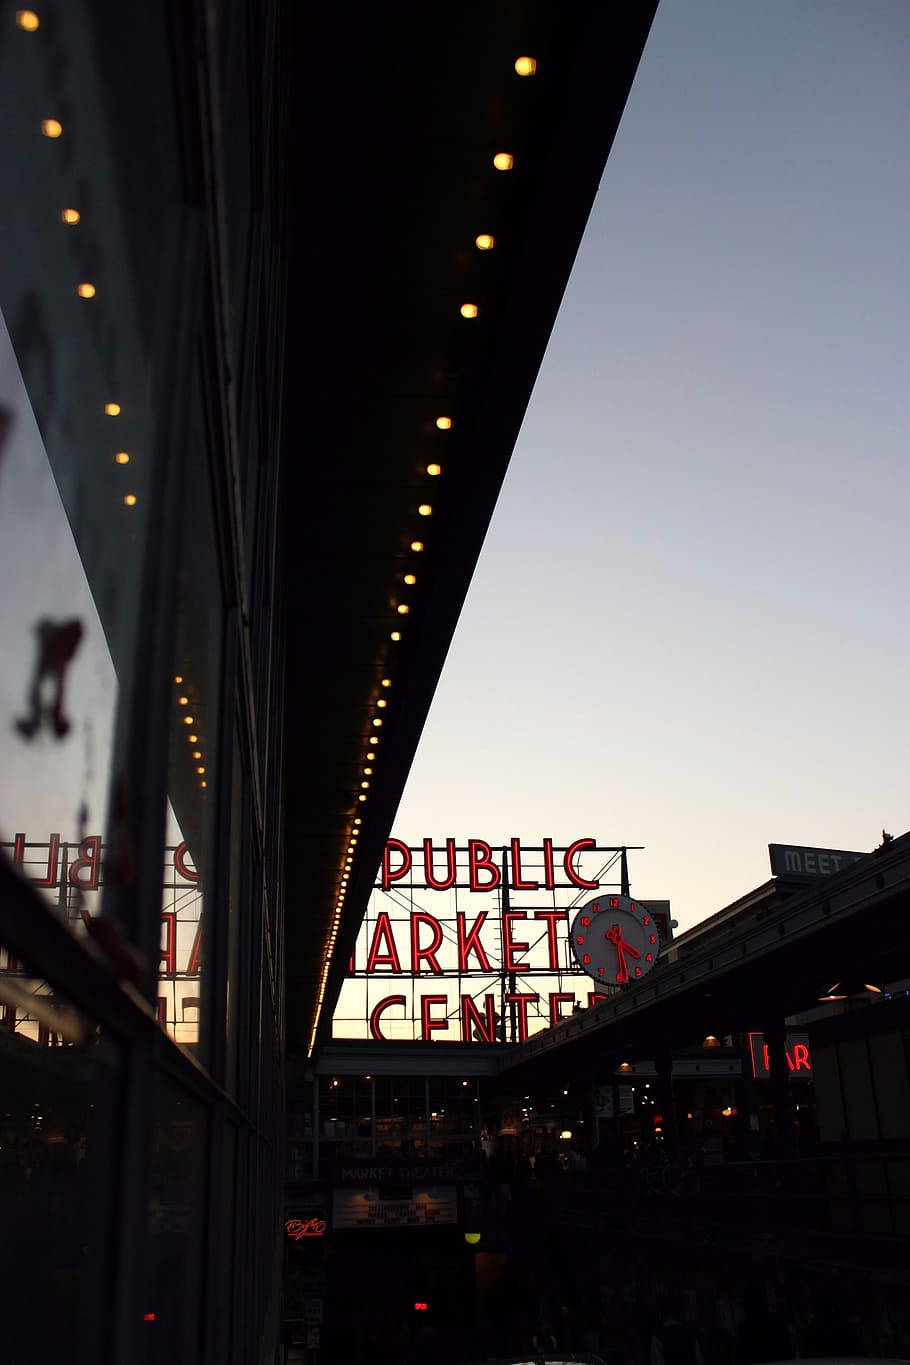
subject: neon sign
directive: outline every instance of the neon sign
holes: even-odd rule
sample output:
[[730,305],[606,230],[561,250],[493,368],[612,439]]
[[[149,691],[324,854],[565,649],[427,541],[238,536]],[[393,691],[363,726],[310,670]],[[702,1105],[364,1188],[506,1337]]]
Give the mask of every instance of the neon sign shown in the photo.
[[[445,872],[440,878],[436,871],[436,855],[432,840],[427,838],[422,841],[422,864],[425,888],[440,891],[466,885],[471,892],[491,892],[501,887],[503,875],[500,864],[493,858],[493,846],[481,839],[469,839],[466,847],[467,859],[467,883],[458,880],[458,849],[453,838],[445,839]],[[509,843],[510,886],[513,891],[553,890],[557,887],[558,867],[570,885],[582,889],[597,890],[600,882],[583,879],[575,865],[575,860],[583,851],[597,849],[594,838],[579,838],[565,849],[555,850],[552,838],[542,840],[542,877],[533,880],[523,875],[521,842],[515,837]],[[381,889],[386,891],[413,871],[415,850],[395,838],[386,842],[382,860]],[[396,867],[392,866],[392,854],[397,854],[400,860]],[[557,862],[557,851],[562,857]]]
[[307,1219],[292,1218],[285,1221],[285,1227],[286,1233],[289,1239],[297,1241],[307,1237],[323,1237],[326,1230],[326,1221],[317,1217],[311,1217]]
[[[790,1077],[809,1078],[813,1071],[808,1035],[804,1033],[786,1034],[785,1043],[785,1057]],[[770,1053],[768,1044],[764,1040],[764,1035],[760,1032],[751,1032],[749,1038],[753,1077],[760,1079],[770,1078]]]
[[[392,837],[385,846],[377,879],[348,968],[334,1018],[334,1036],[488,1043],[522,1041],[540,1029],[556,1025],[573,1011],[598,1005],[616,985],[616,972],[590,981],[573,953],[568,927],[578,908],[594,892],[628,889],[627,847],[600,845],[588,836],[559,847],[551,837],[532,847],[513,837],[498,846],[474,837],[459,845],[451,837],[435,842],[427,837],[414,847]],[[669,902],[636,902],[642,914],[668,924]],[[650,924],[641,962],[648,967],[657,957],[659,938]]]

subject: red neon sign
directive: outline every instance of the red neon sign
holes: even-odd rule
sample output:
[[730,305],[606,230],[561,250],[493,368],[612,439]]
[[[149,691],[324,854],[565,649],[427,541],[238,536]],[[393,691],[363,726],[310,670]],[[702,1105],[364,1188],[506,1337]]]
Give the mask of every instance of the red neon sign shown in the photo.
[[415,1302],[413,1306],[415,1311],[428,1311],[428,1306],[426,1302]]
[[[784,1052],[788,1070],[791,1076],[803,1075],[807,1078],[812,1075],[813,1067],[807,1034],[786,1034]],[[753,1032],[748,1034],[752,1064],[753,1076],[758,1079],[764,1079],[770,1076],[771,1066],[770,1051],[762,1033]]]
[[[466,851],[467,882],[459,881],[457,871],[458,851],[454,838],[447,837],[441,850],[436,849],[431,838],[423,839],[421,847],[413,849],[400,840],[392,838],[387,841],[383,853],[380,884],[384,892],[416,871],[415,855],[421,863],[422,883],[432,890],[446,890],[459,885],[478,893],[497,890],[502,882],[501,862],[490,843],[478,838],[468,839]],[[598,889],[600,883],[585,879],[577,869],[576,860],[582,852],[596,849],[596,839],[582,838],[574,841],[563,851],[561,871],[569,885],[583,889]],[[526,877],[521,863],[530,850],[523,850],[519,839],[511,838],[506,856],[510,872],[510,887],[517,891],[539,890],[542,882]],[[554,890],[557,885],[553,840],[548,838],[542,843],[543,889]],[[445,855],[445,872],[441,876],[437,868],[437,854]]]
[[305,1220],[293,1218],[286,1220],[285,1225],[286,1233],[289,1239],[298,1241],[306,1237],[322,1237],[326,1230],[326,1222],[318,1217],[311,1217]]

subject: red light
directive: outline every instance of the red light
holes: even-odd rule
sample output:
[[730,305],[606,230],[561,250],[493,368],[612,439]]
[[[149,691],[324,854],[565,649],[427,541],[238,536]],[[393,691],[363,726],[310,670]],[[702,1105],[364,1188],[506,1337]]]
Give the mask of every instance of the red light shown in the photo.
[[582,927],[588,927],[590,924],[590,918],[586,916],[581,918],[580,923]]
[[147,1322],[156,1320],[156,1316],[154,1312],[150,1313],[145,1313],[142,1320]]
[[650,945],[653,945],[657,943],[656,935],[652,934],[649,938]]
[[582,935],[578,935],[576,940],[579,945],[583,945],[585,941],[585,937]]
[[414,1311],[427,1311],[428,1305],[424,1302],[414,1302]]
[[589,954],[584,954],[582,960],[584,965],[589,965],[591,960]]

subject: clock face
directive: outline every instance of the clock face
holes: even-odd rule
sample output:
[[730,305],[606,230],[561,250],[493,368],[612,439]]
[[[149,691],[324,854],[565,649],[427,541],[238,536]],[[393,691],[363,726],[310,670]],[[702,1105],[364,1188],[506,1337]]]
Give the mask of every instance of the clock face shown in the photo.
[[660,949],[659,933],[649,910],[639,902],[622,895],[602,894],[578,910],[570,931],[571,948],[577,961],[584,971],[604,985],[627,985],[646,975],[653,967]]

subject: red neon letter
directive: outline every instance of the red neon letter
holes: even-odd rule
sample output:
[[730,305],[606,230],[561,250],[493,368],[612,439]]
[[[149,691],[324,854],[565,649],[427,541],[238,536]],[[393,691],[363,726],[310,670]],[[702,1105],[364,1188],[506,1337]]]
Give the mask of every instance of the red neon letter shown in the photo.
[[449,1026],[447,1018],[433,1019],[430,1013],[431,1006],[438,1004],[447,1005],[447,997],[443,995],[422,995],[421,1000],[422,1040],[430,1040],[431,1032],[440,1030],[447,1031]]
[[487,912],[483,911],[477,917],[469,933],[465,935],[466,917],[463,912],[457,912],[456,917],[458,964],[458,972],[465,972],[469,970],[467,958],[471,951],[475,954],[479,968],[486,971],[492,970],[490,963],[482,943],[479,938],[479,933],[487,917]]
[[187,971],[188,975],[199,975],[201,966],[202,928],[203,921],[201,915],[196,928]]
[[471,996],[465,994],[461,998],[462,1032],[462,1041],[469,1042],[473,1040],[473,1030],[476,1029],[480,1040],[489,1043],[496,1042],[495,1000],[493,994],[485,994],[484,1000],[486,1019],[482,1020]]
[[553,849],[553,844],[552,839],[546,838],[543,841],[544,869],[545,877],[545,888],[549,890],[555,889],[555,879]]
[[550,1026],[554,1027],[562,1020],[561,1005],[564,1002],[575,1002],[575,998],[574,994],[564,993],[550,993],[549,997],[550,1013]]
[[522,881],[520,857],[520,840],[516,838],[511,838],[512,888],[516,890],[537,890],[540,884],[535,881]]
[[[501,874],[499,868],[492,862],[492,850],[489,844],[480,839],[470,839],[468,843],[469,867],[469,887],[472,892],[481,891],[486,891],[498,888],[501,881]],[[489,881],[481,883],[478,873],[482,870],[489,871],[491,876]]]
[[573,865],[573,858],[585,848],[591,849],[596,848],[596,840],[590,839],[577,839],[566,851],[564,855],[564,869],[569,880],[575,885],[584,889],[598,889],[599,883],[595,881],[589,881],[582,878],[576,871]]
[[[68,878],[71,885],[77,886],[84,890],[93,890],[98,889],[101,846],[101,836],[87,836],[79,846],[79,855],[71,864],[69,869]],[[83,880],[78,874],[82,868],[87,868],[89,873],[87,880]]]
[[375,1040],[386,1041],[380,1027],[381,1016],[387,1008],[396,1005],[406,1005],[406,997],[402,995],[387,996],[379,1001],[371,1012],[369,1024],[371,1037]]
[[348,972],[352,974],[356,972],[355,959],[355,953],[352,951],[348,964]]
[[588,1004],[589,1008],[607,999],[608,997],[605,993],[593,991],[588,993]]
[[[392,931],[389,913],[379,911],[368,958],[366,970],[368,975],[373,974],[377,965],[390,965],[394,973],[401,973],[401,967]],[[384,953],[379,952],[384,938],[388,951]]]
[[807,1045],[802,1043],[795,1043],[793,1049],[793,1053],[795,1065],[795,1071],[804,1068],[811,1071],[811,1064],[809,1056],[809,1049]]
[[51,833],[49,839],[47,869],[47,876],[41,879],[32,878],[32,884],[38,887],[52,887],[57,885],[57,878],[60,837],[58,833]]
[[26,834],[17,832],[14,836],[14,845],[13,860],[16,865],[21,867],[23,863],[26,843]]
[[[389,839],[386,844],[383,853],[381,883],[382,890],[387,892],[393,882],[401,879],[410,871],[412,863],[411,850],[398,839]],[[393,849],[402,854],[402,865],[397,869],[391,869],[390,856]]]
[[505,1002],[509,1004],[514,1003],[518,1006],[518,1034],[520,1042],[526,1040],[528,1036],[528,1010],[530,1003],[538,1001],[540,997],[535,993],[517,993],[505,995]]
[[199,876],[187,862],[187,842],[181,842],[174,850],[174,864],[175,872],[185,880],[198,884]]
[[547,926],[549,961],[550,968],[555,971],[559,969],[558,954],[558,948],[556,932],[556,921],[567,919],[567,912],[550,910],[535,912],[534,919],[546,921]]
[[[176,912],[162,912],[162,922],[164,943],[160,951],[159,962],[159,975],[172,976],[176,974]],[[164,963],[163,972],[160,964]]]
[[528,943],[515,943],[512,937],[512,919],[528,919],[524,910],[507,910],[503,917],[504,926],[503,931],[503,955],[507,972],[519,972],[523,967],[527,967],[527,962],[515,962],[514,953],[526,953],[529,947]]
[[[411,957],[411,972],[419,975],[421,959],[426,959],[433,973],[442,974],[435,954],[443,940],[443,932],[438,920],[432,915],[422,912],[416,912],[411,916],[410,927]],[[421,924],[428,924],[432,927],[433,935],[432,943],[426,949],[419,946],[420,928]]]
[[454,885],[456,877],[456,851],[454,838],[448,838],[446,842],[447,868],[445,879],[440,881],[435,878],[433,862],[433,848],[431,839],[423,840],[425,880],[429,888],[436,890],[445,890],[450,888]]

